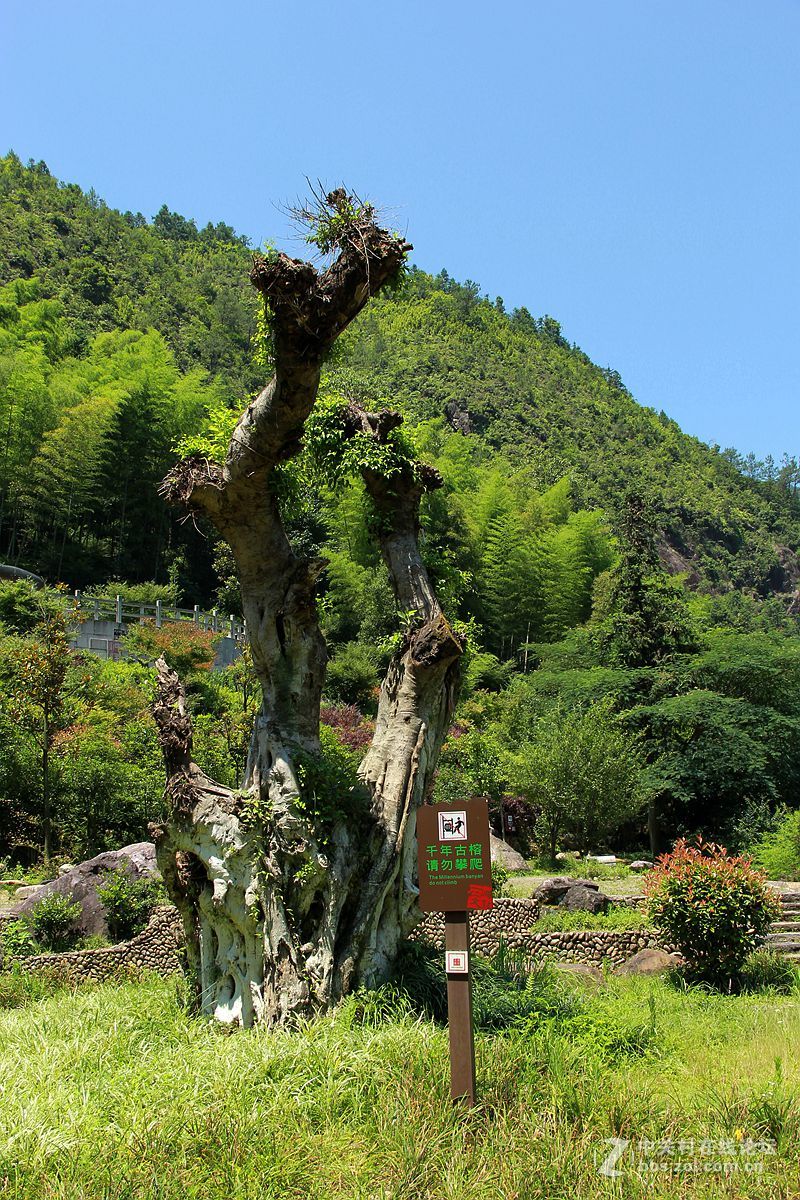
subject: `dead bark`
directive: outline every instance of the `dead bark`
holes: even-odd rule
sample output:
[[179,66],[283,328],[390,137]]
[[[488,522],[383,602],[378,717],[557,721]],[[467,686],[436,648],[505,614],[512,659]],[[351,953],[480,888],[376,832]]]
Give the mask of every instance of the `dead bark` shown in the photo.
[[[158,664],[159,692],[154,710],[167,769],[170,820],[156,831],[158,858],[168,889],[183,914],[199,1007],[226,1023],[285,1022],[296,1015],[325,1008],[360,983],[373,985],[385,977],[414,915],[415,811],[425,799],[455,700],[462,643],[444,617],[422,560],[417,538],[421,496],[441,482],[432,470],[409,463],[388,478],[364,468],[364,484],[379,515],[380,545],[402,610],[416,614],[382,684],[374,739],[359,771],[363,795],[312,810],[302,785],[303,770],[319,760],[319,712],[327,655],[315,608],[322,563],[295,555],[284,530],[272,474],[276,465],[300,451],[305,422],[315,402],[323,359],[336,337],[401,265],[410,246],[379,228],[369,207],[356,208],[343,191],[326,197],[340,255],[324,273],[284,255],[255,261],[251,278],[264,296],[274,338],[275,376],[241,415],[223,465],[192,459],[179,463],[163,483],[168,499],[205,513],[231,545],[237,565],[254,664],[263,694],[241,793],[215,785],[192,761],[191,728],[179,682],[163,661]],[[395,413],[368,414],[351,404],[347,428],[383,442],[401,421]]]

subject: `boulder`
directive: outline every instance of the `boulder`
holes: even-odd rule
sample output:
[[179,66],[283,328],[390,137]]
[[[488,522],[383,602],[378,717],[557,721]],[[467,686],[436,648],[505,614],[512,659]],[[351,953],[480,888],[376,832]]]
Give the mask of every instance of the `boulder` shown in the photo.
[[558,971],[594,984],[601,984],[605,981],[602,969],[597,966],[586,963],[556,963],[555,966]]
[[499,864],[509,871],[524,871],[527,867],[527,863],[520,853],[503,840],[490,833],[490,845],[491,861]]
[[537,884],[532,893],[532,898],[539,900],[543,905],[554,905],[559,903],[564,895],[572,888],[576,886],[582,886],[595,891],[599,890],[599,886],[594,881],[567,877],[550,877],[542,880]]
[[578,883],[567,890],[559,901],[559,906],[569,911],[583,911],[593,913],[605,913],[609,904],[608,898],[598,890],[587,887],[582,883]]
[[661,949],[653,948],[647,948],[639,951],[617,968],[615,973],[621,975],[651,975],[662,974],[679,966],[684,962],[679,954],[671,954]]
[[550,877],[542,880],[533,888],[532,898],[537,899],[544,905],[555,905],[572,885],[573,881],[566,877]]
[[102,884],[107,873],[119,869],[125,869],[134,878],[149,877],[160,878],[156,862],[154,843],[144,842],[130,845],[119,850],[104,852],[74,867],[50,882],[25,889],[26,894],[7,911],[7,916],[14,918],[26,916],[44,898],[53,894],[65,896],[81,904],[81,916],[77,924],[83,934],[108,936],[104,910],[97,894],[97,888]]
[[635,860],[629,864],[629,869],[633,871],[644,871],[652,869],[654,865],[652,862],[645,860]]

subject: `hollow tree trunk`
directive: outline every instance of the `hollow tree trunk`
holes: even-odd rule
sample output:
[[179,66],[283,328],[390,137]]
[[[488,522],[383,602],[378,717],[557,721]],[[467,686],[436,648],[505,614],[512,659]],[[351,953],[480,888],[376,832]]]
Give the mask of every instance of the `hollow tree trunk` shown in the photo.
[[[154,709],[167,769],[168,822],[155,830],[158,858],[168,889],[185,919],[190,967],[200,1008],[227,1023],[279,1022],[326,1007],[359,984],[374,985],[387,976],[402,937],[415,919],[415,811],[426,797],[455,700],[462,643],[442,613],[421,558],[417,540],[419,505],[423,491],[440,485],[436,472],[407,462],[387,478],[364,468],[364,483],[377,513],[380,544],[402,610],[415,612],[413,627],[392,659],[381,689],[374,740],[359,769],[362,794],[311,804],[307,781],[320,757],[319,712],[327,654],[316,611],[317,584],[325,563],[295,556],[284,531],[273,476],[275,466],[299,451],[305,422],[316,399],[322,361],[332,342],[369,299],[400,267],[409,246],[376,226],[370,209],[354,210],[342,192],[327,197],[331,212],[348,214],[337,260],[325,273],[283,255],[255,262],[251,278],[264,295],[275,343],[275,377],[241,415],[223,467],[194,458],[179,464],[164,481],[164,495],[208,516],[231,545],[237,565],[250,644],[264,699],[254,729],[243,789],[235,792],[214,783],[192,761],[191,726],[179,681],[162,660],[158,665],[159,689]],[[396,413],[366,413],[352,404],[346,416],[346,433],[384,443],[401,421]]]

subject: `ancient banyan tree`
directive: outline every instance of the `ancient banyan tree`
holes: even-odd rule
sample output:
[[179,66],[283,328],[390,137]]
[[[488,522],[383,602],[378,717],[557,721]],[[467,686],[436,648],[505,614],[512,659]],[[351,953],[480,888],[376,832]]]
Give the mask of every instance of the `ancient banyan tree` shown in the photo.
[[[401,433],[401,416],[387,409],[368,411],[352,397],[339,397],[316,410],[322,366],[336,338],[380,289],[398,277],[411,246],[379,225],[374,210],[338,189],[304,212],[318,247],[334,258],[326,270],[279,253],[255,258],[250,278],[263,298],[272,347],[273,377],[242,412],[221,464],[195,456],[178,463],[161,486],[168,501],[208,518],[231,547],[236,562],[252,656],[263,697],[252,736],[244,784],[237,792],[215,783],[193,762],[191,722],[179,680],[163,660],[158,663],[159,687],[154,709],[167,771],[168,819],[155,830],[159,866],[186,925],[190,973],[201,1009],[227,1023],[281,1022],[326,1008],[358,985],[372,986],[385,979],[415,913],[415,813],[429,794],[438,754],[453,710],[463,644],[441,609],[417,543],[422,494],[442,485],[436,472],[417,461]],[[340,796],[327,791],[319,725],[327,656],[316,604],[326,563],[293,550],[281,515],[285,471],[314,427],[329,470],[345,463],[360,473],[404,627],[381,687],[374,738],[359,768],[359,785]]]

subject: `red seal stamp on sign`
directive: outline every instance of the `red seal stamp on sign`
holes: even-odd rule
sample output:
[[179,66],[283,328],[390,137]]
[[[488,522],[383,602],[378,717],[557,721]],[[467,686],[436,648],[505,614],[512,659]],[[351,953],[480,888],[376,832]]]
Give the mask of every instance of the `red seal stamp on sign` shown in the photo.
[[466,906],[468,910],[481,910],[493,908],[492,888],[490,884],[471,883],[468,887],[467,894],[467,904]]

